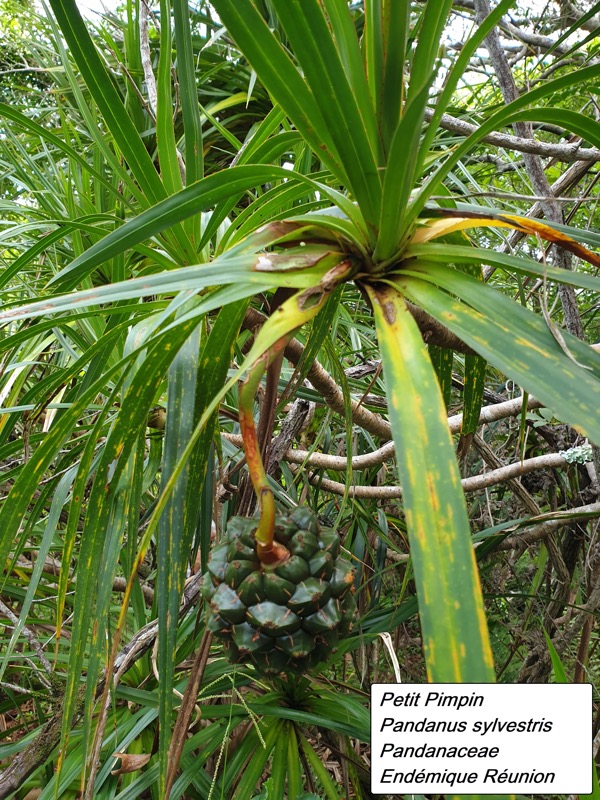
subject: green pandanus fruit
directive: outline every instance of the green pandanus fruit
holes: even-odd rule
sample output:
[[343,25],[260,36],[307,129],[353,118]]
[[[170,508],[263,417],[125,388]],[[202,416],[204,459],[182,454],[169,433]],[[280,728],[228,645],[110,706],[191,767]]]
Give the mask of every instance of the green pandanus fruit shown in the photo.
[[209,604],[208,627],[222,642],[227,656],[232,663],[251,664],[262,673],[273,674],[284,672],[303,673],[325,660],[351,628],[356,609],[354,597],[354,569],[340,554],[340,540],[336,530],[321,528],[315,514],[308,508],[299,506],[290,514],[277,513],[274,498],[262,462],[253,414],[254,395],[266,368],[281,351],[291,336],[287,335],[278,340],[253,366],[239,392],[240,422],[249,474],[259,503],[260,519],[236,517],[229,521],[225,535],[212,551],[203,584],[203,595]]
[[273,564],[263,564],[257,554],[257,520],[237,517],[230,520],[225,536],[212,552],[202,592],[210,603],[208,627],[222,641],[229,660],[235,663],[253,664],[261,673],[305,672],[327,658],[341,638],[350,631],[355,612],[354,591],[354,572],[348,561],[340,557],[340,541],[336,531],[321,528],[313,511],[299,506],[289,515],[277,515],[274,528],[275,544],[290,555]]

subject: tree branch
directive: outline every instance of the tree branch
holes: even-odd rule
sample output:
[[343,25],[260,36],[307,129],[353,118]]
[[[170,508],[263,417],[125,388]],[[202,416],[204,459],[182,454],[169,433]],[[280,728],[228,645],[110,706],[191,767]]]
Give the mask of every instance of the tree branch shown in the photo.
[[[345,471],[348,467],[348,459],[344,456],[337,456],[298,449],[288,449],[282,459],[292,464],[301,464],[319,469],[325,469],[337,471]],[[523,398],[519,397],[514,399],[481,408],[479,424],[485,424],[521,414]],[[395,456],[395,446],[393,441],[389,441],[381,447],[370,453],[351,457],[350,461],[353,471],[357,471],[382,464]],[[462,413],[448,417],[448,424],[451,433],[457,433],[461,431],[463,417]],[[242,447],[241,435],[222,432],[222,437],[236,446]],[[530,410],[542,407],[541,403],[529,395],[527,407]]]
[[[483,137],[482,141],[499,147],[524,153],[529,153],[544,157],[553,158],[563,162],[585,161],[596,162],[600,160],[600,149],[582,147],[580,141],[563,144],[548,143],[533,139],[496,132],[493,132]],[[467,137],[476,132],[480,127],[457,118],[448,114],[443,114],[439,124],[441,128]],[[435,110],[428,108],[425,112],[425,120],[429,121],[433,116]]]
[[[52,666],[49,661],[44,651],[43,647],[33,632],[24,624],[21,629],[23,635],[27,640],[32,650],[34,650],[42,665],[46,674],[52,678],[53,674]],[[0,613],[8,619],[15,628],[19,625],[19,619],[0,599]],[[49,685],[43,674],[33,666],[42,683],[47,687]]]
[[149,16],[149,4],[150,0],[141,0],[139,10],[140,53],[147,93],[149,111],[156,122],[157,104],[157,90],[156,81],[152,66],[151,52],[149,42],[148,20]]
[[[531,495],[517,478],[518,476],[509,475],[507,482],[510,488],[528,513],[536,516],[541,513],[538,505]],[[478,453],[486,465],[496,472],[507,468],[483,438],[476,433],[473,437],[473,444]],[[466,492],[467,490],[463,484],[463,488]],[[468,478],[464,480],[469,480],[472,478]]]
[[[503,550],[521,549],[525,546],[533,543],[545,537],[562,527],[573,523],[573,511],[565,511],[563,512],[555,512],[552,514],[553,518],[541,522],[537,525],[526,530],[521,534],[515,534],[505,539],[498,545],[498,549]],[[576,508],[577,514],[587,514],[596,516],[600,515],[600,504],[599,502]]]
[[[541,469],[565,467],[570,463],[561,454],[555,453],[524,460],[492,470],[483,474],[462,479],[461,483],[464,492],[471,492],[486,488],[500,483],[510,481],[527,473]],[[323,478],[321,474],[309,473],[308,478],[311,483],[326,491],[343,496],[348,492],[348,496],[378,500],[398,499],[402,497],[402,489],[398,486],[387,486],[353,485],[348,488],[345,484],[327,478]],[[291,469],[294,474],[300,470],[298,466],[292,464]]]
[[[425,341],[465,353],[473,352],[468,346],[427,313],[413,304],[409,304],[409,308],[424,336]],[[345,400],[342,392],[333,378],[316,359],[311,365],[306,377],[315,389],[320,392],[325,403],[340,415],[345,416]],[[391,438],[391,429],[389,423],[380,416],[371,412],[359,401],[351,401],[353,422],[373,434],[387,440]],[[294,366],[298,366],[304,353],[304,348],[295,338],[285,347],[285,356]],[[244,326],[251,330],[258,329],[265,321],[265,316],[257,310],[251,308],[246,312]]]

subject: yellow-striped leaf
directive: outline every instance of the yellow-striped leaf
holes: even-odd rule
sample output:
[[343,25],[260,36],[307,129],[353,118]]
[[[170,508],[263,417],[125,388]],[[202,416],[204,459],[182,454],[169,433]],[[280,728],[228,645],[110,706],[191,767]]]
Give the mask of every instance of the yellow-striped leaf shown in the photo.
[[389,413],[394,438],[418,596],[425,654],[429,680],[443,682],[494,681],[494,671],[480,586],[472,546],[465,503],[451,437],[448,430],[446,412],[436,377],[420,333],[400,293],[391,286],[367,287],[374,310],[386,385]]

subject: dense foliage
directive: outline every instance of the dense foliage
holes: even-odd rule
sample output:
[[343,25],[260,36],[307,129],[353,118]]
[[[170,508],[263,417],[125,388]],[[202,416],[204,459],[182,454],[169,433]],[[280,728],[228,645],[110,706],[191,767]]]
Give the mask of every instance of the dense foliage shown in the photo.
[[[170,798],[369,798],[369,685],[387,681],[598,681],[599,677],[600,515],[600,355],[590,346],[599,338],[597,170],[600,151],[598,3],[384,0],[297,0],[130,1],[94,20],[81,16],[74,0],[50,0],[48,13],[16,0],[3,0],[0,12],[0,324],[0,463],[3,475],[0,509],[0,797]],[[282,600],[273,601],[252,551],[260,535],[236,545],[229,520],[253,516],[267,530],[271,496],[281,512],[303,521],[296,559],[305,560]],[[354,576],[355,625],[336,628],[337,649],[311,670],[310,621],[291,643],[284,640],[288,599],[309,615],[352,595],[310,562],[333,547],[339,576]],[[240,545],[270,609],[256,624],[278,634],[266,675],[238,655],[258,642],[237,594],[242,581],[218,570]],[[211,552],[215,553],[212,590],[200,590]],[[286,647],[308,660],[287,673]],[[339,534],[318,545],[316,521]],[[223,630],[223,608],[240,628]]]

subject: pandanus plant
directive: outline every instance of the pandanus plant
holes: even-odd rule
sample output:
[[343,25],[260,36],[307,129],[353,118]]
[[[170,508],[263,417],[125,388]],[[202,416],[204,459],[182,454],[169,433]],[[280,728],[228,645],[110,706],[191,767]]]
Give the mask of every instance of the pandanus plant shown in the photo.
[[[90,473],[94,474],[85,512],[67,678],[63,734],[68,733],[92,620],[94,641],[102,640],[107,624],[111,592],[95,593],[115,569],[123,533],[114,516],[133,525],[132,509],[141,489],[126,488],[139,471],[148,411],[155,400],[154,385],[168,373],[167,429],[162,466],[162,490],[131,565],[133,576],[154,534],[157,538],[161,749],[162,776],[166,775],[177,616],[219,405],[241,377],[250,376],[240,394],[247,459],[259,497],[260,519],[242,525],[214,550],[207,594],[234,660],[251,652],[277,625],[305,579],[330,584],[334,573],[301,569],[289,585],[246,589],[244,608],[238,608],[240,585],[226,583],[224,569],[242,551],[252,572],[272,575],[291,558],[290,538],[303,531],[298,551],[304,564],[338,546],[297,511],[296,527],[277,519],[272,494],[256,453],[251,404],[264,367],[287,341],[315,319],[307,349],[315,354],[337,309],[343,286],[353,281],[370,303],[377,333],[418,600],[427,673],[432,682],[494,681],[494,669],[459,471],[435,364],[418,326],[424,312],[470,348],[466,379],[472,393],[467,416],[477,420],[486,360],[586,436],[600,443],[600,365],[587,345],[513,301],[482,279],[482,265],[596,291],[600,282],[592,276],[475,245],[464,232],[481,226],[510,228],[558,244],[598,267],[600,258],[581,243],[599,244],[595,234],[458,202],[443,183],[456,165],[489,133],[520,121],[550,121],[600,147],[600,125],[575,111],[542,106],[553,93],[599,78],[596,65],[547,81],[487,117],[472,135],[448,149],[436,139],[438,125],[473,54],[513,3],[503,0],[466,42],[440,82],[440,45],[453,1],[368,0],[351,6],[344,0],[212,0],[220,21],[272,100],[272,110],[251,132],[229,167],[204,176],[202,132],[187,7],[178,0],[172,4],[184,135],[182,155],[172,127],[171,29],[162,23],[156,127],[159,174],[72,1],[50,0],[70,52],[127,168],[112,157],[121,188],[138,213],[90,245],[54,277],[43,300],[2,311],[3,323],[52,315],[51,325],[110,302],[114,323],[70,372],[75,381],[87,369],[71,401],[17,479],[0,515],[2,560],[9,554],[36,488],[79,416],[111,380],[111,398],[121,397],[117,416],[99,448],[110,402],[101,410],[85,445],[73,484],[72,519],[78,519]],[[268,317],[242,363],[227,380],[233,345],[251,298],[284,287],[289,295]],[[297,599],[296,608],[316,615],[325,596],[334,598],[334,615],[347,620],[346,589],[319,585],[312,598]],[[93,285],[96,270],[119,262],[124,253],[143,260],[144,274],[124,281],[115,265],[110,284]],[[298,622],[290,657],[302,659],[318,646],[318,631]],[[169,300],[130,328],[133,299],[162,296]],[[256,622],[261,639],[246,629],[252,597],[271,603]],[[91,709],[101,665],[88,663],[87,703]],[[106,355],[126,332],[125,347],[116,362]],[[66,532],[67,553],[76,545],[77,522]],[[284,669],[291,662],[280,656],[262,666]],[[208,335],[202,322],[220,308]],[[169,20],[169,4],[161,0],[162,19]],[[347,586],[349,571],[341,565],[341,583]]]

